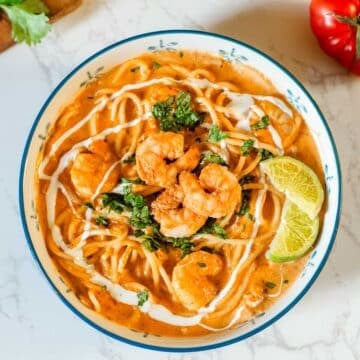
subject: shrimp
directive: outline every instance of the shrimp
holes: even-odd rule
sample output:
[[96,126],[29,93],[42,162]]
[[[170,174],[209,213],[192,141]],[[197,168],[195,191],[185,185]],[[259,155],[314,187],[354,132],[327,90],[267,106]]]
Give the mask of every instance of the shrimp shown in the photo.
[[179,300],[187,309],[195,311],[208,304],[216,295],[219,289],[214,280],[209,278],[218,275],[223,267],[223,263],[219,255],[213,254],[203,251],[197,251],[188,255],[184,258],[174,267],[172,275],[172,282],[174,290]]
[[160,225],[160,232],[164,235],[170,237],[185,237],[193,235],[195,233],[205,224],[207,217],[199,215],[185,207],[180,207],[184,198],[184,193],[179,185],[175,184],[170,187],[161,193],[151,205],[152,209],[152,213],[155,219]]
[[[82,197],[87,198],[91,197],[97,190],[104,192],[109,191],[115,186],[119,178],[119,167],[115,166],[109,174],[107,173],[111,166],[115,163],[117,159],[107,142],[101,140],[97,140],[90,144],[89,148],[90,152],[82,152],[77,155],[72,165],[70,172],[70,176],[73,184],[76,190]],[[107,178],[101,189],[97,189],[103,180],[105,175],[108,175]]]
[[[149,185],[160,186],[166,188],[176,183],[178,173],[184,170],[191,170],[196,167],[200,159],[200,150],[198,145],[192,145],[184,154],[184,135],[171,132],[161,132],[156,134],[151,135],[138,146],[136,153],[136,166],[139,177]],[[166,160],[173,161],[169,165]]]
[[217,164],[208,164],[201,172],[198,180],[194,174],[187,172],[182,172],[179,177],[179,182],[185,194],[184,201],[184,206],[196,213],[203,216],[207,216],[217,218],[223,217],[233,211],[240,199],[241,189],[239,184],[236,178],[229,170],[222,166]]

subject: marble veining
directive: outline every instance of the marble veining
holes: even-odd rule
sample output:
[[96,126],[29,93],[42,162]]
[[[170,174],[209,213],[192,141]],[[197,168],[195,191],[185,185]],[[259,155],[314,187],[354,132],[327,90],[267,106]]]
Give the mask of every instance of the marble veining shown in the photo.
[[[7,130],[0,132],[0,201],[1,205],[0,250],[0,353],[2,359],[60,359],[115,360],[138,359],[197,360],[268,359],[355,360],[360,358],[360,224],[359,220],[360,204],[360,163],[358,155],[360,151],[359,101],[360,79],[349,74],[321,52],[309,29],[307,15],[308,0],[281,0],[270,3],[264,0],[222,0],[182,1],[156,0],[87,0],[81,8],[55,25],[50,35],[38,47],[17,46],[0,55],[0,91],[1,119]],[[123,344],[97,332],[81,321],[62,304],[41,275],[27,248],[19,219],[17,200],[17,186],[20,161],[27,134],[36,115],[49,93],[64,76],[81,61],[94,52],[122,38],[138,33],[167,28],[191,28],[219,32],[250,43],[272,56],[293,72],[311,93],[318,103],[329,123],[337,144],[342,166],[344,185],[343,212],[338,237],[327,265],[311,290],[293,310],[273,326],[248,340],[222,349],[194,354],[170,354],[147,351]]]

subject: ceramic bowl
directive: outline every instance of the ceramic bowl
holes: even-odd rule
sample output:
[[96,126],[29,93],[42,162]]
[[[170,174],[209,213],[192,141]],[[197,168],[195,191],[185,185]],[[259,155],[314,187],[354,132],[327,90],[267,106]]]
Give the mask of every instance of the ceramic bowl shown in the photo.
[[[22,221],[28,244],[34,257],[46,279],[66,306],[83,320],[100,331],[118,340],[148,349],[183,352],[205,350],[223,346],[248,338],[274,323],[294,307],[314,283],[325,263],[333,246],[339,223],[341,202],[341,178],[339,160],[331,132],[321,112],[312,97],[295,77],[275,61],[260,51],[246,44],[234,39],[219,35],[205,32],[180,30],[168,30],[139,35],[118,42],[96,53],[80,64],[63,79],[46,101],[35,120],[26,143],[21,166],[19,188],[19,197]],[[182,49],[195,49],[218,54],[230,62],[247,64],[265,74],[294,107],[302,114],[318,145],[326,181],[327,203],[323,226],[318,242],[299,278],[287,293],[261,316],[236,329],[218,332],[202,337],[181,339],[154,336],[132,331],[108,320],[87,308],[70,292],[66,292],[66,286],[61,281],[57,270],[49,256],[39,229],[34,203],[33,183],[36,159],[46,137],[50,125],[56,118],[62,106],[72,100],[81,87],[101,73],[126,60],[147,51],[155,52],[164,50],[177,51]]]

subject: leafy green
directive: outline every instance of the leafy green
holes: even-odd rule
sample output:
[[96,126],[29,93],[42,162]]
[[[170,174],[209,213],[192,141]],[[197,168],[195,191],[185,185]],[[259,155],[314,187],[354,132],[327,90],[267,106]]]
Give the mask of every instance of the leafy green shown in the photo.
[[168,240],[170,240],[172,245],[174,248],[178,248],[182,251],[182,255],[183,257],[187,255],[191,252],[193,251],[193,245],[188,237],[183,237],[181,238],[168,238]]
[[268,281],[266,281],[265,284],[266,287],[270,289],[272,289],[276,287],[276,284],[272,282]]
[[84,205],[86,207],[91,209],[95,209],[94,208],[93,204],[89,202],[85,202]]
[[263,161],[268,159],[275,156],[273,155],[275,154],[273,154],[269,151],[265,149],[259,149],[259,153],[261,157],[260,161]]
[[128,185],[123,188],[122,194],[112,193],[106,193],[102,195],[102,206],[110,211],[120,213],[125,210],[131,211],[130,224],[136,229],[143,229],[148,225],[152,224],[152,220],[149,208],[143,196],[138,194],[134,194],[131,190],[131,185],[135,183],[136,184],[143,183],[141,179],[130,180],[122,177],[121,182]]
[[152,252],[157,250],[161,248],[161,244],[160,241],[153,236],[144,234],[140,237],[143,239],[142,244],[145,249]]
[[192,130],[202,122],[202,115],[192,110],[191,96],[189,92],[181,91],[175,96],[177,97],[171,96],[166,100],[162,102],[158,102],[152,106],[152,113],[155,118],[160,120],[160,129],[163,131],[179,131],[183,129],[188,129]]
[[251,174],[248,174],[244,176],[240,179],[240,185],[242,185],[250,183],[255,179],[255,176]]
[[49,18],[45,15],[48,13],[48,9],[42,1],[38,0],[26,0],[21,2],[14,0],[0,0],[0,8],[7,14],[12,26],[12,37],[17,42],[25,41],[29,45],[38,44],[44,36],[50,31],[51,27],[49,23]]
[[251,128],[257,130],[264,129],[268,127],[270,123],[270,120],[268,115],[264,115],[266,116],[262,116],[260,120],[256,123],[252,125],[251,124]]
[[132,156],[129,156],[122,161],[122,162],[127,164],[130,163],[136,163],[136,159],[135,155],[130,155]]
[[19,7],[20,7],[24,10],[30,13],[37,14],[42,14],[40,13],[49,14],[49,9],[43,1],[39,0],[24,0],[26,1],[22,1]]
[[242,203],[240,209],[237,213],[238,216],[242,216],[248,213],[249,211],[249,206],[251,190],[243,190],[242,193]]
[[152,62],[154,63],[152,65],[153,69],[155,69],[155,70],[160,68],[161,66],[162,65],[156,62]]
[[210,128],[209,131],[208,136],[208,140],[213,143],[216,143],[220,141],[229,137],[229,135],[221,131],[221,130],[218,126],[213,124]]
[[138,293],[137,292],[138,304],[136,305],[140,306],[143,306],[144,304],[144,303],[148,301],[149,295],[147,290],[144,290],[142,291]]
[[134,73],[139,71],[140,70],[140,66],[136,66],[136,67],[130,69],[130,71]]
[[250,153],[252,149],[254,144],[254,140],[253,139],[249,139],[244,141],[240,148],[241,151],[244,156],[248,156]]
[[0,5],[14,5],[22,3],[25,0],[0,0]]
[[101,200],[102,202],[102,206],[110,211],[113,211],[117,213],[120,213],[127,209],[126,205],[124,204],[124,200],[122,195],[115,193],[104,193]]
[[99,215],[95,220],[95,221],[97,225],[101,225],[105,227],[108,227],[109,223],[109,221],[107,217],[103,215]]
[[145,184],[145,182],[139,178],[131,179],[125,178],[121,178],[121,183],[124,184]]
[[208,164],[210,163],[214,163],[222,165],[227,165],[226,161],[219,155],[210,151],[207,151],[202,154],[200,163],[200,167],[204,167]]
[[218,224],[216,223],[214,219],[208,218],[208,219],[205,224],[198,232],[199,233],[203,233],[212,234],[219,237],[223,239],[225,239],[227,238],[227,234],[224,228]]

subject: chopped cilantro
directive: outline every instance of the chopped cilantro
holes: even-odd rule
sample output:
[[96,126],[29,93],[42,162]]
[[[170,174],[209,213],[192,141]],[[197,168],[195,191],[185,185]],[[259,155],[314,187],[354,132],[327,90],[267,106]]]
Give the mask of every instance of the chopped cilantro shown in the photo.
[[202,154],[200,163],[200,167],[204,167],[210,163],[214,163],[222,165],[227,165],[226,161],[219,155],[210,151],[207,151]]
[[132,156],[129,156],[123,160],[123,163],[129,164],[130,163],[134,163],[136,162],[136,158],[135,155],[130,155]]
[[248,213],[247,212],[248,219],[252,221],[255,221],[255,219],[253,215],[254,214]]
[[206,264],[202,262],[198,262],[197,264],[200,268],[204,268],[208,266]]
[[90,209],[94,210],[94,208],[93,204],[89,202],[85,202],[84,205],[86,207]]
[[95,220],[95,221],[97,225],[101,225],[105,227],[108,227],[109,223],[109,221],[107,217],[102,215],[99,215]]
[[266,281],[265,284],[266,287],[270,289],[272,289],[276,287],[276,284],[272,282],[268,281]]
[[227,235],[225,229],[214,221],[214,219],[209,218],[205,224],[198,232],[199,233],[205,233],[212,234],[221,238],[226,239],[227,237]]
[[143,247],[149,251],[153,252],[154,251],[158,250],[161,246],[160,242],[154,237],[150,235],[144,235],[140,237],[143,239],[142,242]]
[[267,115],[263,116],[262,116],[260,120],[256,123],[252,125],[251,126],[252,129],[256,130],[265,129],[269,126],[270,123],[269,116]]
[[213,124],[210,128],[209,131],[208,136],[208,140],[213,143],[216,143],[220,141],[229,137],[230,136],[223,132],[222,132],[218,126]]
[[121,183],[124,184],[145,184],[145,182],[139,178],[131,179],[125,178],[121,178]]
[[182,251],[182,255],[183,257],[193,251],[193,244],[191,243],[190,238],[184,237],[181,238],[168,238],[168,240],[170,240],[172,245],[174,248],[178,248]]
[[152,62],[154,63],[152,65],[153,69],[155,69],[155,70],[160,68],[161,66],[162,65],[156,62]]
[[123,212],[126,208],[125,204],[124,203],[123,196],[119,194],[113,193],[104,193],[101,200],[102,202],[102,206],[110,211],[115,211],[113,212],[119,213]]
[[142,291],[138,293],[137,292],[138,303],[137,305],[141,307],[142,306],[148,301],[149,295],[147,290],[144,290]]
[[242,153],[244,156],[248,156],[250,153],[252,149],[254,144],[254,140],[252,139],[248,139],[247,141],[246,139],[240,147],[240,149]]
[[140,66],[136,66],[136,67],[130,69],[130,71],[134,73],[139,71],[140,70]]
[[251,191],[249,190],[243,190],[242,193],[242,203],[240,209],[237,213],[238,216],[242,216],[248,213],[249,211],[249,207],[250,195]]
[[199,125],[202,121],[203,116],[195,111],[192,110],[191,97],[190,93],[184,91],[180,91],[176,97],[171,96],[166,100],[162,102],[158,102],[152,106],[152,113],[154,117],[160,121],[160,129],[163,131],[178,131],[184,129],[188,129],[192,130]]
[[255,176],[251,174],[250,174],[243,176],[240,180],[240,185],[242,185],[250,183],[255,179]]
[[263,161],[268,159],[272,157],[274,157],[274,155],[269,151],[265,149],[261,149],[260,148],[259,153],[261,157],[260,161]]

